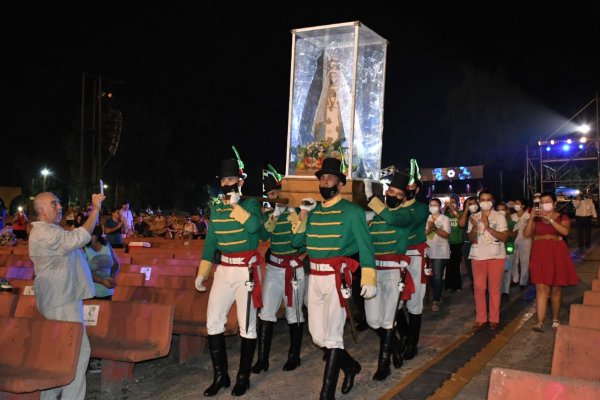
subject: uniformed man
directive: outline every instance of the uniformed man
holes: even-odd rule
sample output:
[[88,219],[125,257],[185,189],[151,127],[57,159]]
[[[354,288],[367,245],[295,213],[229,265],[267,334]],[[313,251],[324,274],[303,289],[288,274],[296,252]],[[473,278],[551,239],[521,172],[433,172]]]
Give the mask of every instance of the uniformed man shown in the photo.
[[391,359],[393,354],[394,367],[399,368],[402,364],[402,355],[396,339],[394,324],[397,310],[402,301],[408,300],[415,291],[411,276],[405,269],[411,261],[410,257],[406,255],[407,247],[407,229],[399,225],[396,216],[401,212],[401,203],[405,196],[403,189],[408,185],[408,176],[397,173],[392,176],[389,187],[385,194],[385,205],[373,195],[370,179],[365,180],[365,193],[368,199],[372,199],[368,205],[373,208],[382,210],[368,223],[375,251],[377,278],[377,296],[365,301],[365,310],[368,325],[376,331],[380,340],[380,345],[377,370],[373,376],[373,380],[384,380],[389,376]]
[[389,224],[406,229],[407,233],[407,250],[406,255],[410,257],[410,262],[408,269],[415,287],[415,291],[406,303],[409,319],[407,324],[403,310],[399,310],[396,319],[396,328],[405,343],[403,354],[403,359],[410,360],[417,354],[417,347],[419,339],[424,298],[426,290],[425,251],[427,247],[425,229],[429,214],[428,205],[415,199],[422,185],[416,160],[412,159],[410,172],[405,177],[399,176],[395,184],[402,187],[395,191],[396,197],[401,203],[399,209],[394,212],[377,198],[373,198],[369,205],[372,210]]
[[257,250],[261,227],[261,206],[257,199],[253,198],[240,199],[240,191],[246,177],[241,160],[227,159],[222,162],[220,177],[222,192],[227,194],[229,198],[212,207],[208,231],[196,282],[197,291],[205,291],[204,281],[208,280],[215,257],[215,251],[221,251],[221,256],[217,263],[207,308],[207,325],[209,346],[214,372],[214,381],[204,392],[204,396],[213,396],[223,387],[227,388],[230,384],[224,334],[228,313],[235,300],[237,308],[237,316],[241,338],[241,356],[237,380],[232,392],[233,396],[242,396],[249,387],[250,372],[256,344],[256,309],[262,306],[259,271],[260,255]]
[[290,344],[287,361],[283,367],[284,372],[296,369],[300,364],[300,354],[304,324],[304,317],[302,311],[304,296],[305,277],[303,268],[304,248],[298,249],[291,246],[292,233],[291,223],[299,218],[295,209],[284,204],[276,204],[281,188],[281,176],[273,169],[270,174],[263,171],[263,192],[270,201],[275,202],[275,208],[270,212],[266,213],[261,238],[265,241],[270,240],[270,247],[266,255],[267,270],[263,285],[263,306],[259,314],[258,353],[258,358],[251,372],[258,373],[269,370],[269,356],[274,325],[278,321],[276,316],[283,299],[286,309],[286,320],[288,324],[290,333]]
[[333,399],[341,367],[345,374],[342,391],[345,395],[352,389],[355,377],[361,370],[360,364],[350,356],[344,348],[343,335],[347,312],[347,302],[351,294],[352,272],[359,268],[359,263],[350,256],[359,253],[362,270],[361,295],[366,299],[376,296],[376,281],[374,252],[365,218],[365,212],[357,205],[342,198],[340,192],[346,180],[341,161],[334,158],[326,158],[316,175],[319,180],[319,189],[324,201],[319,205],[312,199],[304,199],[299,220],[293,224],[293,246],[299,247],[305,244],[310,261],[310,270],[308,290],[308,308],[309,330],[316,345],[326,349],[326,363],[320,399]]

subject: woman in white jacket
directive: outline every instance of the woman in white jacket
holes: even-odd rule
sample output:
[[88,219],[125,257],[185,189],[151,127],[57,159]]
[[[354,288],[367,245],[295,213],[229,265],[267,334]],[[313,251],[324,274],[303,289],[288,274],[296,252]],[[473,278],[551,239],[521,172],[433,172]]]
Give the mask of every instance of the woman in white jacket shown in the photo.
[[432,311],[437,312],[440,306],[443,284],[444,268],[450,256],[450,249],[448,239],[451,230],[450,219],[441,213],[441,201],[434,197],[429,203],[429,210],[431,215],[429,216],[426,227],[427,245],[429,246],[426,251],[428,257],[429,257],[433,271],[432,285],[433,291],[433,298]]

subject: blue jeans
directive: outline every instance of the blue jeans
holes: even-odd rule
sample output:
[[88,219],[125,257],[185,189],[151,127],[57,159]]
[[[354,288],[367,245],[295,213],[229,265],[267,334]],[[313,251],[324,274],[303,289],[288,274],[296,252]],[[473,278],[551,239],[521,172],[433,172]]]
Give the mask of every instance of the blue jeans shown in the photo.
[[447,259],[430,259],[433,272],[432,286],[433,290],[433,302],[439,302],[441,298],[442,291],[443,285],[443,280],[444,270]]

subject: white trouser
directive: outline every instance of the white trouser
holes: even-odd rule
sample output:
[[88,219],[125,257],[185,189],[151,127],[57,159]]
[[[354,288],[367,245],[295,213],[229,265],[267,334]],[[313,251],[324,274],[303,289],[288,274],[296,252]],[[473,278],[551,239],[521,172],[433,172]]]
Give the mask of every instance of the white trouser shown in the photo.
[[236,301],[237,317],[240,333],[243,338],[254,339],[257,337],[256,330],[256,310],[252,298],[250,298],[251,303],[248,330],[246,333],[246,313],[248,297],[248,291],[244,283],[249,280],[249,269],[245,266],[223,266],[219,265],[216,269],[207,307],[207,329],[209,335],[216,335],[224,332],[228,314],[234,301]]
[[[506,261],[505,268],[502,285],[502,293],[510,294],[511,272],[511,268],[515,267],[515,263],[516,253],[511,254],[506,254]],[[514,274],[511,275],[514,276]]]
[[[513,263],[511,267],[512,275],[514,282],[520,282],[520,286],[527,286],[529,279],[529,267],[531,251],[531,247],[532,243],[531,240],[527,240],[523,241],[515,241],[515,255]],[[519,278],[519,270],[518,265],[520,265],[520,281]]]
[[[320,347],[333,348],[344,348],[343,337],[346,318],[346,312],[345,308],[341,306],[338,295],[334,274],[328,275],[319,275],[310,274],[308,284],[308,317],[309,331],[315,344]],[[347,284],[351,287],[350,283]]]
[[397,269],[391,269],[389,270],[377,270],[377,295],[370,299],[365,299],[365,307],[366,319],[369,326],[374,329],[382,328],[387,329],[392,329],[397,306],[400,293],[398,289],[398,284],[400,281],[400,271]]
[[297,295],[296,299],[292,298],[292,307],[287,307],[288,299],[285,293],[285,269],[277,267],[267,264],[267,270],[263,285],[262,297],[263,301],[263,306],[259,314],[261,320],[274,322],[278,321],[276,315],[283,299],[286,309],[286,319],[288,324],[292,324],[297,323],[296,307],[298,304],[300,308],[299,313],[301,322],[305,322],[301,308],[304,301],[305,285],[305,277],[303,268],[301,266],[295,270],[298,283],[296,291]]
[[[57,399],[62,392],[61,400],[84,400],[86,392],[86,373],[91,351],[89,341],[86,333],[84,329],[75,378],[70,384],[60,387],[43,391],[41,392],[40,399],[43,400]],[[83,323],[83,309],[82,300],[75,301],[45,312],[44,315],[47,319],[62,321],[77,322]]]
[[411,261],[407,268],[414,282],[415,290],[410,299],[406,303],[407,309],[409,313],[417,315],[422,314],[423,308],[423,302],[426,291],[426,284],[421,283],[422,265],[422,257],[418,251],[414,250],[408,250],[406,254],[411,257]]

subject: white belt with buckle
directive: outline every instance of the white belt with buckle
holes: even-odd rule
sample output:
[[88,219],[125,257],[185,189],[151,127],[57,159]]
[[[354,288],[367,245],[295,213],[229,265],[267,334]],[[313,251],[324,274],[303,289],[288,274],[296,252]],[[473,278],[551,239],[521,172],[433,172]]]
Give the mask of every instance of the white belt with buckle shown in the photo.
[[378,260],[376,258],[375,263],[377,267],[404,267],[407,265],[404,261],[404,265],[403,266],[401,262],[394,261]]
[[311,262],[310,265],[311,269],[318,271],[326,271],[328,272],[335,271],[335,270],[331,265],[327,264],[320,264]]
[[243,257],[229,257],[221,255],[221,261],[222,261],[228,264],[238,265],[242,266],[246,266],[250,264],[255,263],[257,260],[256,256],[252,256],[248,262],[246,263]]
[[[269,256],[269,260],[279,266],[285,261],[285,259],[276,257],[271,254]],[[296,261],[297,260],[291,260],[290,262],[290,266],[295,267],[299,265]]]

